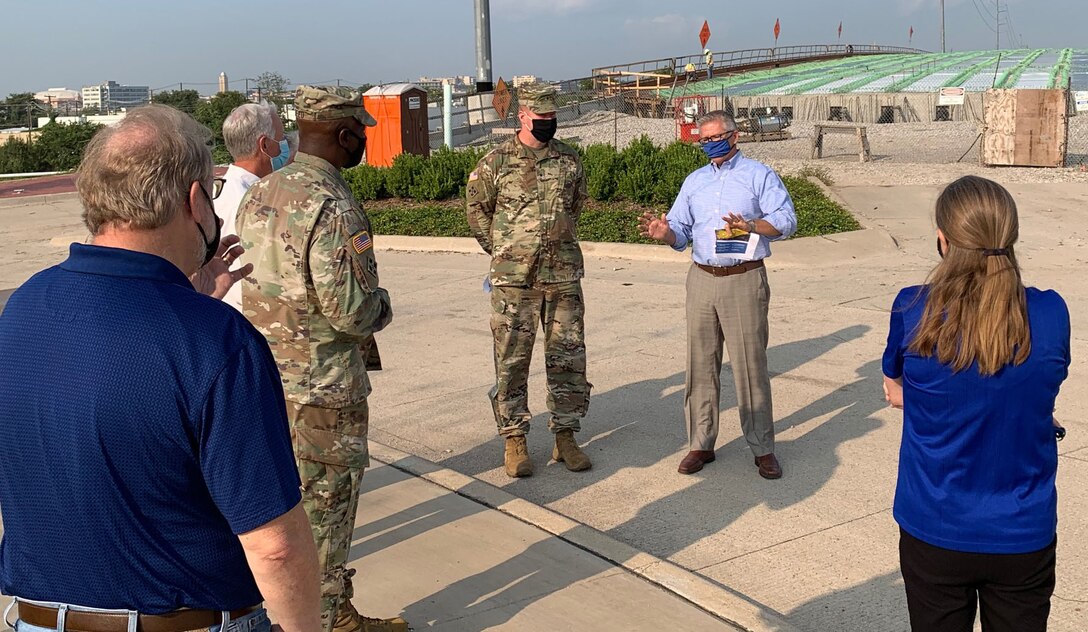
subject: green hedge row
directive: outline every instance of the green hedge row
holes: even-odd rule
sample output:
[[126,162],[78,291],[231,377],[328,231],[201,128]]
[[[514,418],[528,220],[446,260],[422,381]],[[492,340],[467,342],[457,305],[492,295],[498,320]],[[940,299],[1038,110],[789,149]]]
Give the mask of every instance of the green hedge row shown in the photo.
[[[686,176],[707,162],[701,150],[689,144],[676,142],[662,149],[643,136],[621,151],[607,144],[590,145],[584,149],[576,147],[582,156],[590,198],[600,202],[624,201],[644,205],[671,204]],[[416,155],[402,154],[395,159],[392,167],[385,168],[363,165],[343,172],[346,179],[358,200],[368,201],[390,198],[402,198],[420,201],[435,201],[463,195],[468,175],[485,152],[481,149],[453,150],[442,148],[426,159]]]
[[46,171],[66,171],[77,167],[81,159],[83,149],[101,125],[82,123],[68,125],[51,122],[41,128],[36,138],[29,142],[21,138],[15,137],[0,145],[0,173],[22,173]]
[[454,150],[443,147],[426,158],[413,154],[404,153],[395,158],[392,167],[386,168],[364,165],[343,171],[344,178],[351,187],[356,198],[362,202],[388,198],[399,198],[426,201],[444,200],[464,195],[464,187],[469,174],[483,155],[484,149]]
[[[371,208],[367,211],[376,234],[419,236],[471,237],[464,210],[458,206],[434,205],[400,207],[387,203],[380,208]],[[848,212],[827,197],[819,187],[803,178],[786,176],[783,179],[794,201],[798,222],[796,237],[823,235],[860,229],[859,224]],[[614,203],[607,205],[595,204],[584,210],[579,223],[579,239],[584,241],[620,243],[655,243],[638,235],[638,218],[645,211],[644,207]]]
[[[593,145],[581,150],[590,197],[594,202],[584,211],[579,224],[579,238],[585,241],[631,243],[649,243],[638,235],[638,216],[648,208],[660,212],[671,206],[685,178],[694,170],[706,164],[706,158],[698,147],[678,142],[660,149],[644,136],[620,152],[610,145]],[[391,168],[378,168],[365,165],[343,172],[357,199],[367,201],[395,198],[416,201],[400,206],[393,202],[367,209],[376,233],[417,236],[471,236],[462,207],[447,200],[463,196],[467,177],[483,154],[483,150],[454,151],[442,148],[427,158],[406,154],[397,157]],[[855,230],[861,227],[846,210],[825,195],[820,187],[802,176],[782,176],[794,202],[798,219],[797,236],[813,236]],[[419,206],[417,202],[441,202]]]
[[[415,236],[472,237],[463,209],[434,206],[422,206],[407,208],[388,207],[367,210],[374,234]],[[579,223],[579,239],[585,241],[623,243],[656,243],[638,236],[638,218],[642,212],[626,208],[585,209]]]

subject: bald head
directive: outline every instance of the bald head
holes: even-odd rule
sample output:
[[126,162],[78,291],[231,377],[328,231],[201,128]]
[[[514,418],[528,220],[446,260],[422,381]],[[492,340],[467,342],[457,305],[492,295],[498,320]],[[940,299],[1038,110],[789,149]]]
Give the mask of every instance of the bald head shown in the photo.
[[129,229],[155,229],[166,225],[184,204],[193,182],[199,182],[210,189],[213,165],[208,144],[211,138],[209,130],[184,113],[166,105],[149,105],[130,111],[118,125],[100,130],[86,147],[77,175],[77,187],[83,208],[83,219],[90,233],[98,235],[106,225]]

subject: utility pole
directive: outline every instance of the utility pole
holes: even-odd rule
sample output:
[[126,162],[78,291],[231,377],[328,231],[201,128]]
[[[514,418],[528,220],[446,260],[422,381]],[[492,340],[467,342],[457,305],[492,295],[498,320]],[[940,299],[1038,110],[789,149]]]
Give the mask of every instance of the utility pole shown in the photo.
[[941,47],[942,53],[946,53],[945,26],[945,4],[944,0],[940,0],[940,27]]
[[1000,50],[1000,14],[1001,10],[1000,5],[1000,0],[996,0],[996,5],[995,30],[996,34],[997,50]]
[[474,0],[476,45],[477,87],[477,92],[489,92],[493,91],[490,29],[489,0]]

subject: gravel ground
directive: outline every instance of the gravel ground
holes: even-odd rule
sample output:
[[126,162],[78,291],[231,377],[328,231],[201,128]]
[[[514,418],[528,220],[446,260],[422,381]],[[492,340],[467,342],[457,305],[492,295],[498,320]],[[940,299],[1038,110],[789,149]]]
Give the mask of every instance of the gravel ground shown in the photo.
[[[824,159],[810,160],[813,131],[813,123],[797,122],[788,129],[793,137],[789,140],[742,144],[743,150],[749,156],[767,163],[784,173],[794,173],[804,168],[822,167],[839,186],[896,185],[923,185],[942,184],[962,175],[975,174],[1010,183],[1088,182],[1088,165],[1066,168],[981,167],[978,163],[979,126],[974,123],[956,122],[905,123],[866,126],[873,162],[860,164],[857,159],[857,143],[853,135],[825,135]],[[583,146],[598,143],[615,144],[622,149],[643,133],[660,146],[676,139],[676,125],[672,119],[650,119],[609,112],[594,112],[561,126],[559,137],[576,141]],[[1088,116],[1070,118],[1069,147],[1071,161],[1088,162]]]

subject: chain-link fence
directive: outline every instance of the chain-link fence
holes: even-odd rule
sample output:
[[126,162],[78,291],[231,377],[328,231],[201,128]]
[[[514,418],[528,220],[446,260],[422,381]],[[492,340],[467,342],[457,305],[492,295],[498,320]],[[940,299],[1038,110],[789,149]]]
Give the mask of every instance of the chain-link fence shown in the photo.
[[[558,82],[560,138],[586,146],[603,142],[621,149],[643,135],[663,146],[679,139],[692,140],[692,125],[698,115],[714,109],[725,109],[753,133],[743,133],[741,137],[749,154],[765,160],[858,161],[865,148],[871,162],[934,164],[979,163],[984,121],[983,93],[969,93],[963,106],[940,106],[935,94],[814,95],[759,98],[689,93],[684,76],[646,73],[621,85],[603,75]],[[453,147],[492,145],[509,138],[518,127],[516,90],[511,89],[511,102],[503,119],[491,107],[491,95],[466,96],[454,101],[452,112]],[[1066,166],[1088,165],[1088,112],[1077,112],[1070,95],[1067,110]],[[444,144],[442,103],[436,103],[430,109],[430,141],[432,150]],[[814,159],[814,148],[819,128],[823,127],[820,157]],[[849,133],[829,133],[826,128],[846,126]],[[769,125],[776,130],[784,124],[786,129],[775,133],[758,133]]]

